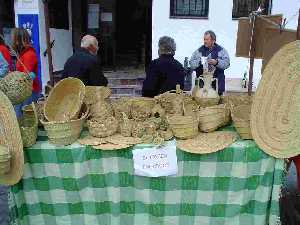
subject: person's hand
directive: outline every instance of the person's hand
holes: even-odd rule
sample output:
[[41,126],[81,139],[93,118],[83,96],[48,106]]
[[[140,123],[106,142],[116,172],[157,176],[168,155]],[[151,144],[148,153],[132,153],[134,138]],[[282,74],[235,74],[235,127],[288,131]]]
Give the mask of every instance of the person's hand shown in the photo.
[[209,65],[213,65],[216,66],[218,62],[216,59],[208,59],[207,61]]

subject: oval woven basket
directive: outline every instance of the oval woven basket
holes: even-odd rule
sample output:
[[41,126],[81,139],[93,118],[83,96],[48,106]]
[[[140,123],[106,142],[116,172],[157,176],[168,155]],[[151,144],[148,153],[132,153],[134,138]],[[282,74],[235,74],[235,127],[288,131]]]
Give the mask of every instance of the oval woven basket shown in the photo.
[[171,130],[172,130],[173,134],[176,138],[183,139],[189,139],[195,137],[198,133],[198,123],[196,118],[192,116],[185,116],[177,115],[173,115],[168,118],[168,122]]
[[72,78],[70,77],[59,81],[51,91],[45,103],[44,110],[44,115],[46,119],[50,122],[60,122],[69,121],[77,118],[80,110],[82,106],[85,95],[85,87],[82,81],[76,78]]
[[12,72],[7,74],[3,79],[0,79],[0,89],[9,99],[13,105],[19,104],[32,95],[32,84],[33,82],[30,77],[26,74],[21,72]]
[[144,121],[151,116],[153,107],[155,106],[155,102],[153,98],[140,97],[136,97],[136,98],[131,99],[131,113],[132,119],[136,120],[137,121]]
[[44,121],[46,120],[41,120],[42,123],[47,133],[49,140],[49,142],[55,145],[68,145],[74,143],[79,137],[81,133],[85,119],[88,117],[89,111],[88,106],[87,108],[84,104],[83,106],[82,113],[80,113],[81,115],[79,119],[72,120],[68,121],[50,122]]
[[242,139],[253,139],[252,137],[250,125],[251,106],[249,105],[240,105],[233,108],[231,113],[233,122],[236,129]]
[[92,119],[87,121],[87,125],[89,130],[89,133],[94,137],[102,138],[103,137],[107,137],[112,135],[116,133],[118,128],[118,121],[113,117],[109,117],[103,120],[97,119],[98,118]]
[[224,125],[226,122],[226,114],[227,116],[226,106],[223,104],[220,105],[212,106],[211,107],[201,108],[197,113],[199,123],[199,127],[200,131],[205,132],[211,132],[216,130],[220,127]]

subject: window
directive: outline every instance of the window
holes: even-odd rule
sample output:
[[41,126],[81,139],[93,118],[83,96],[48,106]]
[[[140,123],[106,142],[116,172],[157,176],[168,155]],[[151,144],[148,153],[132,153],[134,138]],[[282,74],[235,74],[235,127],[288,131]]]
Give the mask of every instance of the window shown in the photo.
[[68,0],[61,0],[59,1],[49,1],[48,5],[49,11],[49,18],[50,28],[63,29],[68,30],[69,28],[69,14]]
[[209,4],[209,0],[170,0],[170,16],[171,18],[182,17],[194,18],[201,17],[208,17]]
[[256,11],[259,7],[262,1],[263,2],[265,2],[262,4],[264,9],[263,14],[266,15],[270,14],[272,3],[272,1],[270,0],[263,0],[265,1],[259,0],[233,0],[233,7],[232,14],[232,18],[246,17],[250,16],[249,15],[252,11]]

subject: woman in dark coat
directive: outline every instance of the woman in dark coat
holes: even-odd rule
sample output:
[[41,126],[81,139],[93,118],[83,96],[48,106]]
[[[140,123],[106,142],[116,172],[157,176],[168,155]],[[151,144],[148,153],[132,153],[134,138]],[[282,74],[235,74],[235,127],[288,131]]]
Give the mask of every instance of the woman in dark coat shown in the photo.
[[143,84],[142,93],[143,97],[153,97],[155,96],[171,90],[175,90],[177,84],[179,84],[181,89],[185,88],[184,87],[184,82],[185,72],[183,67],[181,63],[177,61],[174,57],[176,49],[176,45],[175,40],[167,36],[165,36],[160,38],[158,45],[159,49],[158,51],[159,57],[151,62],[146,72],[146,78]]

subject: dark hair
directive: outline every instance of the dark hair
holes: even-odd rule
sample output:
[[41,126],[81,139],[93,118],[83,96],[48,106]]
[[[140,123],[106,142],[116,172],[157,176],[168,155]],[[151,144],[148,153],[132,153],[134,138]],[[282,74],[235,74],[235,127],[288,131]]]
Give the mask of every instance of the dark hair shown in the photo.
[[159,39],[158,48],[159,46],[159,55],[175,55],[176,48],[176,44],[173,38],[166,36],[164,36]]
[[27,30],[22,28],[16,28],[12,30],[12,47],[19,55],[26,47],[31,46],[31,38]]
[[5,42],[3,37],[2,36],[1,34],[0,37],[0,45],[5,45]]
[[210,35],[211,39],[215,41],[216,41],[216,34],[211,30],[209,30],[205,32],[204,35]]

